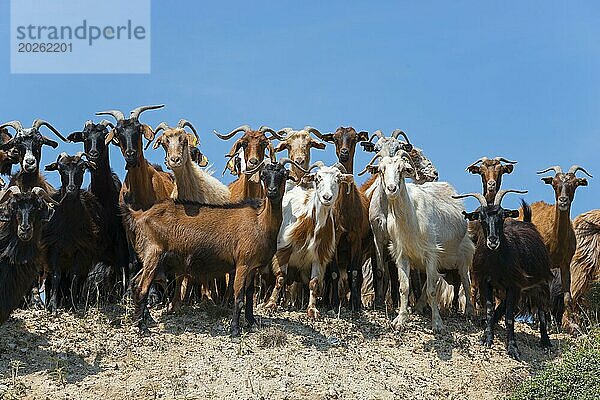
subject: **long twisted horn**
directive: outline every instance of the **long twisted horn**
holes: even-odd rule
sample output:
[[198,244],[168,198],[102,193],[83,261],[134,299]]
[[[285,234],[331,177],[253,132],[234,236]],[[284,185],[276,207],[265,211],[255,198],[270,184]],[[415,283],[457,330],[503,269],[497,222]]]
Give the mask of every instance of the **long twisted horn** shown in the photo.
[[485,207],[488,205],[486,200],[484,196],[480,193],[469,193],[467,194],[453,195],[452,198],[457,199],[461,199],[471,197],[473,197],[480,201],[481,206]]
[[170,129],[170,127],[164,122],[162,122],[155,128],[154,133],[155,131],[155,135],[157,135],[159,131],[163,130],[165,131]]
[[259,129],[260,132],[265,133],[271,133],[273,137],[277,138],[279,140],[283,140],[284,138],[277,132],[271,128],[267,126],[261,126]]
[[518,161],[513,161],[506,159],[502,157],[495,157],[494,160],[511,164],[516,164],[517,162]]
[[58,205],[59,203],[53,199],[52,198],[43,188],[39,187],[33,187],[31,191],[37,195],[41,197],[49,203],[50,203],[54,205]]
[[283,157],[277,162],[283,166],[284,166],[291,163],[304,173],[308,173],[308,170],[305,169],[299,164],[293,160],[287,157]]
[[358,176],[362,176],[363,175],[367,172],[368,168],[368,167],[373,166],[373,164],[378,158],[382,158],[380,154],[376,154],[369,162],[365,167],[363,170],[358,173]]
[[105,110],[107,111],[96,112],[95,115],[109,115],[115,118],[117,122],[120,122],[124,120],[124,115],[121,111],[117,110]]
[[143,112],[148,110],[159,109],[164,107],[164,103],[160,105],[141,106],[132,110],[130,114],[130,119],[139,119],[139,115]]
[[578,165],[574,165],[569,168],[568,173],[573,173],[574,175],[577,171],[581,171],[591,178],[593,178],[593,176],[587,172],[584,168]]
[[373,138],[377,137],[376,136],[381,139],[381,138],[385,137],[384,136],[381,130],[376,130],[371,136],[368,141],[372,143]]
[[243,125],[236,128],[227,134],[223,135],[217,132],[218,131],[214,131],[212,132],[220,138],[220,139],[227,140],[231,138],[236,134],[239,132],[245,132],[245,133],[251,130],[250,126],[246,125]]
[[315,129],[314,129],[310,132],[316,135],[319,139],[324,140],[325,140],[324,136],[319,130]]
[[111,127],[111,129],[114,129],[114,124],[113,124],[109,121],[105,119],[104,119],[98,124],[104,126],[106,128]]
[[47,121],[39,119],[36,119],[33,123],[32,127],[37,130],[42,126],[46,126],[48,128],[58,137],[64,142],[68,142],[68,140],[60,134],[60,132],[49,123]]
[[279,131],[276,132],[284,138],[279,140],[285,140],[290,133],[294,131],[292,128],[288,127],[277,130]]
[[0,125],[0,129],[4,128],[5,127],[11,127],[17,131],[22,130],[23,128],[21,123],[19,122],[21,121],[14,120]]
[[482,157],[480,158],[466,167],[466,171],[470,170],[468,169],[475,166],[478,164],[486,161],[489,160],[487,157]]
[[499,206],[500,206],[502,200],[505,194],[510,193],[512,193],[525,194],[529,192],[527,190],[523,190],[503,189],[505,190],[501,190],[495,195],[494,205]]
[[192,131],[198,143],[200,142],[200,140],[196,130],[193,126],[188,120],[184,119],[180,119],[178,123],[178,127],[182,128],[189,127]]
[[553,170],[556,174],[563,173],[562,169],[560,166],[556,165],[537,172],[537,174],[543,174],[549,171]]
[[403,136],[407,143],[411,145],[410,141],[405,133],[405,132],[400,129],[396,129],[392,132],[391,136],[395,139],[397,139],[399,135]]
[[7,201],[10,196],[21,193],[20,188],[17,186],[10,186],[10,187],[4,190],[0,191],[0,204],[1,204]]

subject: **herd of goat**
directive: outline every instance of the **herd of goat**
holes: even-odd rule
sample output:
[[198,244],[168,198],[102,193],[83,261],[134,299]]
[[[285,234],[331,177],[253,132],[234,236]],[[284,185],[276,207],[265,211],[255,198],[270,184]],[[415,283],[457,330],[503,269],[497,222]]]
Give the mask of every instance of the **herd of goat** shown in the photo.
[[[255,130],[246,125],[216,136],[224,140],[236,139],[227,157],[227,169],[238,178],[228,186],[203,169],[209,162],[199,147],[199,137],[191,122],[183,119],[174,127],[163,122],[154,129],[139,120],[141,113],[161,106],[139,106],[127,117],[117,109],[95,113],[112,117],[115,121],[86,122],[83,129],[65,137],[49,123],[38,118],[29,129],[16,120],[0,125],[0,173],[10,176],[0,192],[0,324],[7,320],[11,312],[36,297],[53,314],[60,308],[76,310],[94,300],[131,298],[135,306],[135,321],[143,330],[152,320],[148,310],[158,301],[166,302],[171,312],[185,302],[205,298],[232,305],[231,335],[240,336],[242,308],[249,330],[255,325],[254,301],[262,301],[265,308],[274,311],[283,303],[306,308],[310,317],[319,318],[319,308],[338,310],[342,305],[352,310],[390,305],[399,310],[391,325],[399,329],[407,322],[409,306],[421,311],[430,306],[434,334],[444,329],[439,310],[448,294],[452,309],[485,315],[484,345],[492,345],[494,325],[504,316],[507,332],[507,354],[520,358],[514,334],[515,315],[526,311],[539,322],[542,347],[551,347],[547,327],[552,318],[571,332],[578,329],[578,313],[590,284],[599,278],[600,236],[600,210],[589,211],[571,222],[570,209],[576,188],[589,184],[578,172],[592,176],[578,164],[564,172],[558,165],[539,172],[555,192],[556,204],[522,202],[520,210],[503,209],[502,200],[507,193],[524,191],[500,189],[503,175],[512,173],[515,162],[501,157],[480,159],[466,168],[468,172],[481,176],[484,192],[459,195],[450,184],[438,181],[438,173],[432,162],[398,129],[389,136],[342,127],[329,134],[312,127],[275,130],[264,126]],[[71,156],[64,152],[44,169],[60,173],[61,187],[57,190],[44,179],[39,168],[43,146],[58,147],[58,143],[40,132],[45,127],[64,142],[83,143],[83,151]],[[374,156],[358,175],[372,175],[361,187],[354,180],[354,156],[357,143]],[[110,168],[109,144],[118,146],[127,165],[123,183]],[[311,149],[325,149],[327,143],[334,144],[338,162],[330,166],[311,161]],[[146,160],[143,152],[152,144],[154,150],[163,147],[168,172]],[[476,197],[481,207],[466,213],[461,198]],[[91,175],[89,189],[81,189],[86,169]],[[276,154],[287,150],[287,157],[277,159]],[[19,172],[12,174],[14,164],[20,164]]]

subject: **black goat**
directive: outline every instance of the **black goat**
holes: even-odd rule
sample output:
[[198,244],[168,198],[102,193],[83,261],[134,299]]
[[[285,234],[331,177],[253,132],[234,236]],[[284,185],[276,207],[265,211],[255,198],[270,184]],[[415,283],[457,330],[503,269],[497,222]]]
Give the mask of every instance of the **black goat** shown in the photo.
[[0,125],[0,129],[7,127],[11,127],[16,131],[16,135],[0,146],[0,150],[12,149],[21,166],[21,170],[11,179],[9,186],[18,186],[24,192],[30,191],[34,187],[40,187],[50,194],[55,193],[55,189],[43,178],[39,172],[39,165],[41,157],[41,150],[43,145],[48,145],[54,148],[58,147],[58,143],[42,135],[39,130],[43,125],[49,129],[63,141],[67,141],[53,126],[44,120],[36,119],[33,123],[31,128],[23,128],[22,124],[18,121],[13,121]]
[[51,205],[56,203],[42,188],[36,187],[30,192],[22,193],[18,187],[14,186],[0,192],[0,256],[0,324],[7,320],[11,312],[21,304],[25,295],[30,291],[40,274],[44,251],[41,240],[42,226],[51,219],[54,211]]
[[[485,197],[478,193],[455,196],[455,198],[475,197],[480,201],[481,207],[473,213],[464,212],[466,218],[471,221],[478,221],[483,229],[478,229],[476,241],[476,250],[473,263],[473,270],[479,281],[479,286],[486,303],[486,325],[483,345],[490,347],[493,342],[493,329],[496,322],[505,314],[505,322],[507,330],[507,352],[512,358],[520,359],[520,353],[515,340],[514,327],[515,310],[521,297],[526,301],[533,311],[537,310],[540,325],[541,347],[552,347],[547,331],[547,323],[549,316],[549,283],[552,278],[548,251],[539,233],[531,222],[531,208],[523,201],[524,222],[511,219],[519,216],[518,210],[504,210],[500,204],[505,194],[510,192],[525,193],[527,191],[502,190],[497,192],[494,203],[489,205]],[[495,295],[503,301],[495,309]]]
[[90,170],[95,168],[94,163],[83,159],[83,152],[72,157],[62,152],[55,163],[49,164],[44,168],[48,171],[59,171],[61,179],[61,187],[59,192],[53,197],[60,202],[55,208],[55,214],[51,224],[46,225],[43,234],[43,241],[47,248],[47,260],[49,273],[51,277],[49,307],[51,311],[56,312],[59,305],[59,291],[70,296],[74,308],[79,299],[80,283],[86,278],[93,267],[103,259],[108,241],[106,233],[102,227],[102,208],[94,195],[88,191],[81,189],[86,168]]
[[90,170],[91,178],[88,190],[95,196],[101,205],[103,211],[101,217],[103,226],[107,233],[108,241],[104,258],[111,261],[115,271],[119,271],[122,275],[123,292],[127,289],[129,278],[129,250],[120,212],[119,201],[119,195],[122,185],[117,175],[111,170],[109,158],[109,150],[106,138],[109,133],[109,128],[114,128],[113,124],[106,120],[96,124],[91,121],[86,121],[83,131],[71,133],[67,138],[70,142],[82,142],[88,159],[95,164],[96,168]]

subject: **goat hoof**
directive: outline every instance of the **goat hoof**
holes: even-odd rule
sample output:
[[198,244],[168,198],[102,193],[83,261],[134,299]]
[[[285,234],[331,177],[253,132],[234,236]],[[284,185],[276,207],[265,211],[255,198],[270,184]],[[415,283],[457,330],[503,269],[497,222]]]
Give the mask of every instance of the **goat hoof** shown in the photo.
[[518,361],[521,361],[521,355],[519,350],[515,342],[513,341],[512,341],[508,343],[507,348],[507,352],[510,357]]
[[271,313],[275,312],[277,309],[277,305],[276,303],[272,301],[268,301],[263,307],[264,310]]
[[493,336],[484,336],[481,340],[481,344],[485,346],[486,347],[491,348],[493,344]]
[[241,336],[241,332],[239,327],[235,326],[236,327],[231,327],[231,330],[230,337],[233,339],[239,338]]
[[395,330],[400,330],[404,327],[406,322],[408,318],[408,314],[406,313],[401,313],[392,321],[392,325]]
[[313,319],[316,320],[320,319],[320,312],[314,307],[309,307],[307,311],[308,316]]

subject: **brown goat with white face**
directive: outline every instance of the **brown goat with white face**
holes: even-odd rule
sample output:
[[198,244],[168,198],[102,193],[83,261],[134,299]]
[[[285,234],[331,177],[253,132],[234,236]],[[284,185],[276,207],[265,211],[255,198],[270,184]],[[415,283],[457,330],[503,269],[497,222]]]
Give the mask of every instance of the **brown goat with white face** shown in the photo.
[[577,186],[587,186],[588,182],[585,178],[579,178],[575,175],[579,170],[592,177],[585,169],[577,165],[573,165],[565,174],[559,166],[553,166],[537,173],[541,174],[551,171],[555,172],[555,176],[544,177],[541,181],[552,186],[555,192],[556,204],[552,206],[542,201],[533,203],[531,207],[533,214],[532,221],[540,233],[550,254],[551,264],[551,269],[560,269],[561,275],[561,281],[565,307],[566,312],[563,317],[563,327],[572,330],[577,328],[572,324],[570,316],[571,306],[570,286],[571,282],[570,268],[571,260],[575,252],[577,244],[570,217],[570,209]]
[[509,174],[513,172],[514,166],[517,162],[508,160],[502,157],[497,157],[490,159],[486,157],[482,157],[467,167],[466,170],[471,173],[476,175],[480,175],[482,179],[483,189],[483,193],[489,204],[493,202],[496,194],[500,188],[503,174]]
[[[229,188],[231,192],[231,201],[237,201],[250,198],[262,198],[264,194],[262,188],[258,174],[250,176],[241,173],[246,169],[252,170],[262,163],[265,158],[265,152],[268,151],[271,162],[275,162],[275,151],[271,141],[274,137],[282,141],[283,137],[269,127],[262,126],[257,130],[253,130],[247,125],[243,125],[224,135],[214,132],[218,137],[224,140],[229,140],[238,133],[243,132],[243,134],[233,145],[230,151],[225,157],[230,159],[226,167],[234,174],[239,175],[238,179],[230,184]],[[241,152],[243,153],[244,163],[242,166],[242,171],[238,170],[237,162]],[[265,136],[268,132],[271,136],[269,137]]]
[[[308,126],[296,131],[291,128],[284,128],[278,131],[278,133],[286,137],[275,147],[275,152],[280,152],[287,149],[289,158],[301,166],[305,169],[308,169],[311,157],[310,152],[312,148],[321,149],[325,149],[326,145],[323,143],[311,137],[311,132],[316,135],[320,135],[320,132],[315,128]],[[304,176],[304,172],[295,166],[292,166],[292,174],[296,179],[300,179]]]

